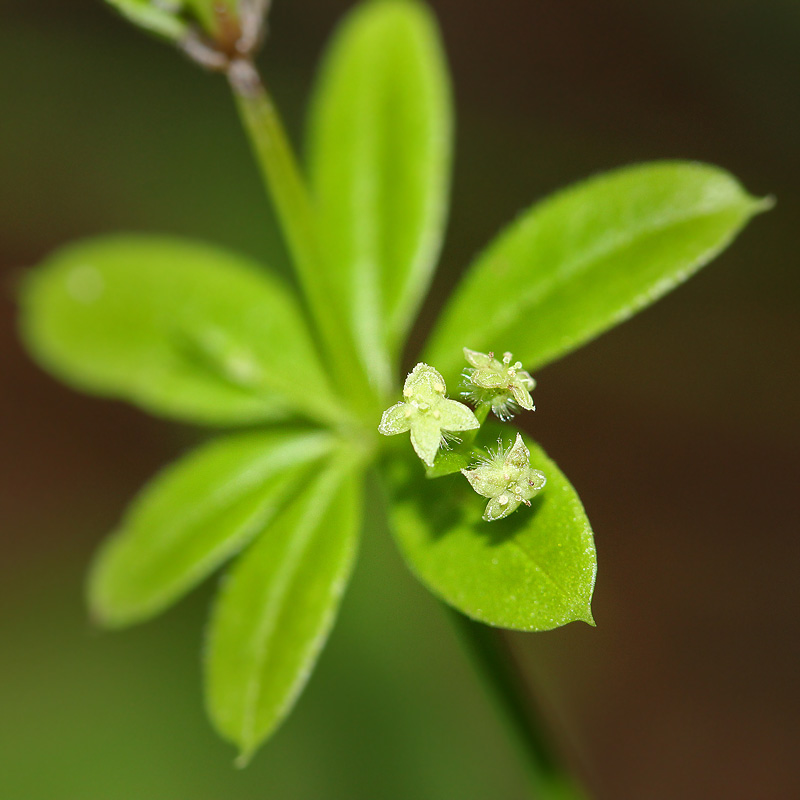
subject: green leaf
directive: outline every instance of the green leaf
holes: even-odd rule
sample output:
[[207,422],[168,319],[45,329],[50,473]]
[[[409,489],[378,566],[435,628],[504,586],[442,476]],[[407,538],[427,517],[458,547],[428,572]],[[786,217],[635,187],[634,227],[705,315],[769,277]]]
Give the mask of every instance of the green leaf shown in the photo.
[[384,383],[391,380],[389,351],[393,356],[402,343],[427,288],[439,252],[444,229],[449,186],[452,122],[447,69],[434,19],[424,5],[406,0],[380,0],[359,5],[342,25],[325,60],[315,96],[309,130],[311,179],[318,203],[322,242],[334,282],[362,349],[364,364]]
[[358,477],[350,463],[335,459],[296,499],[239,560],[224,581],[213,610],[206,653],[206,689],[209,714],[221,735],[240,747],[239,764],[244,765],[289,712],[307,680],[334,621],[339,602],[347,584],[356,550],[359,518]]
[[441,317],[427,348],[425,360],[437,366],[448,379],[460,372],[462,347],[488,352],[512,351],[528,369],[538,369],[638,312],[681,283],[725,248],[749,219],[770,204],[750,197],[733,177],[716,167],[689,162],[659,162],[616,170],[581,183],[537,204],[512,225],[477,259]]
[[[231,37],[238,28],[239,10],[237,0],[104,0],[107,4],[113,7],[133,24],[149,32],[177,42],[184,41],[191,30],[190,18],[194,18],[212,36]],[[250,0],[240,0],[244,4]]]
[[143,491],[133,503],[119,530],[107,540],[95,559],[89,582],[89,603],[94,617],[107,627],[118,627],[145,620],[162,611],[208,576],[249,541],[260,530],[276,515],[315,461],[330,449],[331,441],[329,434],[282,431],[243,433],[212,441],[163,471]]
[[279,281],[248,260],[213,247],[165,237],[111,236],[80,243],[60,250],[29,276],[22,293],[22,333],[29,348],[42,365],[74,387],[101,395],[129,400],[151,412],[196,423],[216,425],[250,424],[295,413],[326,421],[337,418],[338,407],[293,296]]
[[[411,570],[435,595],[475,620],[499,627],[525,631],[545,631],[578,619],[593,624],[590,605],[597,567],[591,528],[577,494],[563,474],[541,448],[526,438],[525,442],[531,453],[531,467],[545,473],[547,485],[533,500],[530,508],[523,507],[504,519],[487,522],[481,519],[487,500],[474,492],[463,475],[454,474],[429,480],[412,454],[389,461],[390,517],[395,538]],[[492,436],[502,429],[489,425]]]
[[175,3],[175,10],[169,9],[166,3],[162,6],[147,0],[106,0],[107,4],[113,7],[123,16],[137,26],[149,32],[174,41],[179,41],[185,37],[189,29],[187,22],[180,17],[180,3]]

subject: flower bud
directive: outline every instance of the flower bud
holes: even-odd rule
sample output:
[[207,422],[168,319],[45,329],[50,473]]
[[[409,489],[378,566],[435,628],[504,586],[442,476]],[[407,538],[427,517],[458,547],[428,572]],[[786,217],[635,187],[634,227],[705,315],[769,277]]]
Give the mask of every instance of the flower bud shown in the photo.
[[260,42],[271,0],[105,0],[113,7],[135,25],[179,45],[197,61],[206,66],[222,70],[229,62],[241,57],[249,57]]

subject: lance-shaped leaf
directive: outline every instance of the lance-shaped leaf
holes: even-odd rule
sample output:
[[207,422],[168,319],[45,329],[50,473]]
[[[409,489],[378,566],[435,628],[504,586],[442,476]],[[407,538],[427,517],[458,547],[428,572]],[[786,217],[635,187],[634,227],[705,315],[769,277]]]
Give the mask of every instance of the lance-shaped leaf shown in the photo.
[[586,181],[541,202],[520,217],[476,260],[442,315],[426,350],[426,361],[437,365],[448,380],[459,371],[462,346],[484,352],[511,350],[529,370],[539,368],[621,322],[681,283],[725,248],[752,215],[768,207],[769,203],[749,196],[734,178],[716,167],[689,162],[657,162],[614,171]]
[[[237,0],[104,0],[107,4],[113,7],[133,24],[149,32],[177,42],[185,40],[192,30],[192,22],[197,22],[212,36],[221,38],[235,36],[239,26],[239,10]],[[252,5],[251,0],[238,0],[246,5]]]
[[359,508],[357,472],[349,462],[335,459],[316,479],[307,482],[298,497],[239,560],[224,581],[213,609],[206,652],[206,689],[209,714],[220,734],[240,748],[240,765],[247,762],[261,742],[270,735],[288,713],[307,680],[332,625],[351,571],[357,543]]
[[[590,604],[597,569],[591,528],[577,494],[555,463],[534,442],[524,439],[531,455],[530,467],[543,473],[547,483],[528,508],[521,507],[508,517],[488,522],[483,520],[487,500],[475,492],[463,476],[456,473],[435,479],[426,478],[412,458],[398,456],[389,466],[390,515],[394,536],[410,568],[434,594],[471,618],[498,627],[526,631],[546,631],[578,619],[593,624]],[[500,428],[488,426],[495,438]]]
[[310,466],[331,448],[331,437],[325,433],[270,432],[242,433],[210,442],[166,469],[147,486],[132,505],[119,530],[102,547],[94,563],[89,582],[89,602],[94,618],[108,627],[118,627],[147,619],[157,614],[203,580],[243,546],[276,515],[286,501],[296,493]]
[[309,127],[311,178],[319,209],[322,239],[333,281],[360,343],[365,364],[381,379],[389,380],[387,348],[394,352],[402,343],[428,285],[439,251],[444,228],[449,184],[451,137],[451,112],[448,75],[434,19],[422,4],[408,0],[380,0],[360,5],[343,23],[323,64]]
[[338,416],[338,407],[294,298],[281,282],[244,258],[213,247],[165,237],[111,236],[76,244],[54,254],[27,279],[22,295],[22,331],[29,348],[43,366],[74,387],[105,396],[129,400],[151,412],[192,422],[215,425],[248,424],[295,413],[327,421]]
[[182,4],[178,2],[174,3],[172,7],[167,3],[161,4],[147,0],[106,0],[106,3],[114,8],[123,16],[135,25],[149,32],[173,41],[179,41],[185,37],[189,30],[189,25],[182,17],[180,13]]

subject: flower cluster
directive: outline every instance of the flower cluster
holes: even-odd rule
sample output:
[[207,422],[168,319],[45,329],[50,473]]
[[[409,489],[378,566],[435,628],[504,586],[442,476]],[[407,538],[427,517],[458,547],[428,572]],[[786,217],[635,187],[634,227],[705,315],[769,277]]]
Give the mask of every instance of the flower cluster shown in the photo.
[[463,348],[464,355],[470,366],[464,371],[465,387],[464,396],[477,406],[484,404],[489,404],[495,416],[504,421],[510,419],[519,409],[534,410],[534,404],[530,393],[535,385],[535,381],[528,372],[523,370],[521,361],[512,362],[513,357],[510,352],[504,353],[501,363],[491,352],[486,354]]
[[[410,431],[412,444],[417,454],[428,467],[433,467],[439,449],[450,441],[458,441],[453,432],[478,430],[490,407],[500,419],[507,420],[517,408],[533,410],[533,403],[530,393],[535,383],[519,362],[512,364],[512,355],[506,352],[501,363],[491,353],[483,354],[464,348],[464,353],[471,368],[464,373],[471,390],[465,393],[483,412],[477,416],[468,406],[447,398],[445,382],[438,370],[424,363],[417,364],[406,379],[403,390],[403,401],[384,411],[378,430],[382,435],[393,435]],[[472,467],[467,467],[472,458],[472,437],[463,443],[462,453],[456,453],[458,467],[477,493],[490,499],[482,518],[489,522],[508,516],[522,504],[530,505],[530,501],[546,484],[546,475],[530,466],[530,453],[519,433],[515,442],[506,448],[499,439],[497,451],[491,450]]]

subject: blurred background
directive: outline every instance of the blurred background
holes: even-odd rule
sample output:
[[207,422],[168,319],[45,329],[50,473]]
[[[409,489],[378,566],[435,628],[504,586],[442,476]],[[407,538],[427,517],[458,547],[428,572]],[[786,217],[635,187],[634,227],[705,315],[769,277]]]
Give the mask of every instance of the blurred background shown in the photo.
[[[778,207],[753,221],[733,247],[692,281],[640,316],[537,375],[537,413],[529,428],[577,485],[594,525],[599,556],[594,629],[577,623],[552,633],[508,637],[563,748],[600,800],[782,800],[800,795],[796,756],[800,733],[797,483],[800,476],[798,274],[800,183],[800,8],[794,0],[501,0],[434,0],[453,70],[459,122],[452,219],[442,267],[418,327],[417,343],[469,259],[498,228],[537,197],[594,172],[655,157],[703,159],[730,169],[754,195],[775,194]],[[202,237],[257,256],[283,272],[287,261],[222,78],[208,76],[117,19],[97,0],[0,0],[0,515],[0,799],[5,800],[253,800],[257,798],[483,800],[528,797],[521,764],[439,608],[406,572],[385,532],[370,531],[339,624],[295,713],[245,772],[232,769],[233,751],[214,736],[202,713],[199,653],[210,586],[155,622],[121,634],[99,634],[89,626],[83,606],[82,581],[92,551],[148,476],[199,438],[196,432],[159,422],[121,404],[79,397],[30,364],[15,337],[14,285],[23,270],[66,241],[111,230],[158,231]],[[316,60],[337,17],[351,4],[340,0],[276,0],[263,70],[298,139]]]

